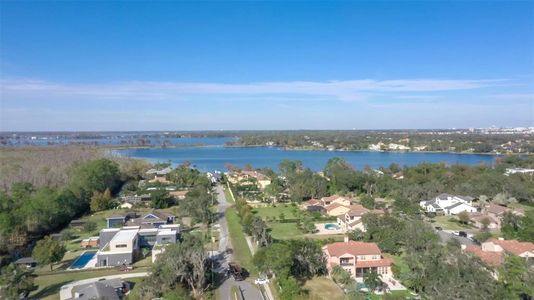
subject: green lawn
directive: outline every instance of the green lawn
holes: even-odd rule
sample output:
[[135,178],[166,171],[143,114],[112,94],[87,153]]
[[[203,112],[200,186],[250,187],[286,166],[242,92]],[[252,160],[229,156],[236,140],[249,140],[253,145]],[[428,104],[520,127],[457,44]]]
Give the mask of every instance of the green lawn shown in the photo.
[[453,216],[449,216],[443,215],[445,216],[437,216],[430,220],[432,220],[436,221],[432,223],[432,226],[440,226],[444,229],[449,230],[456,230],[471,231],[475,231],[477,230],[473,226],[461,224],[457,221],[453,221],[451,220],[455,218]]
[[328,278],[324,277],[315,277],[305,282],[304,288],[308,291],[307,299],[314,300],[326,299],[333,300],[339,300],[344,299],[345,296],[343,292],[340,287]]
[[299,212],[301,208],[287,204],[280,204],[275,207],[254,208],[253,210],[256,214],[264,219],[270,218],[271,219],[280,219],[280,215],[283,213],[286,219],[290,219],[297,218],[297,215],[295,215],[295,211]]
[[243,228],[239,222],[239,218],[235,209],[233,208],[228,208],[225,213],[225,216],[227,220],[229,233],[233,249],[233,256],[236,261],[242,266],[247,269],[252,276],[257,276],[257,271],[255,267],[252,262],[252,255],[248,247],[243,230]]
[[227,186],[224,186],[224,191],[225,197],[227,201],[227,202],[231,203],[235,203],[235,201],[230,192]]
[[298,228],[296,223],[280,223],[272,222],[267,224],[272,229],[271,233],[273,238],[278,239],[289,239],[301,237],[303,236],[303,232]]
[[[62,286],[70,282],[90,278],[125,273],[114,269],[106,269],[104,270],[94,270],[72,271],[57,271],[38,274],[38,275],[35,279],[35,283],[38,287],[38,289],[30,294],[30,299],[46,299],[48,300],[59,299],[59,291]],[[144,267],[135,268],[135,272],[143,272],[148,271],[148,268]]]

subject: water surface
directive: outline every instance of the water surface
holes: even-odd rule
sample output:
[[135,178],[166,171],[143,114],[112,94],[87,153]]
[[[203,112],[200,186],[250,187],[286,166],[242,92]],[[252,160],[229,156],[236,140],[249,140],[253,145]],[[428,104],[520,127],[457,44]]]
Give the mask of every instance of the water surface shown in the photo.
[[242,167],[247,164],[251,164],[255,168],[269,167],[276,170],[280,162],[285,159],[303,161],[304,165],[315,171],[321,171],[329,159],[333,157],[342,157],[357,169],[363,169],[366,165],[373,168],[386,167],[393,163],[410,166],[425,162],[474,165],[482,163],[490,165],[494,163],[497,156],[489,155],[442,153],[398,152],[384,152],[362,151],[357,152],[339,151],[303,151],[287,150],[270,147],[226,147],[220,146],[172,148],[132,148],[112,151],[117,155],[145,159],[152,162],[170,162],[176,165],[188,160],[201,171],[211,171],[215,170],[226,171],[225,164],[229,163]]

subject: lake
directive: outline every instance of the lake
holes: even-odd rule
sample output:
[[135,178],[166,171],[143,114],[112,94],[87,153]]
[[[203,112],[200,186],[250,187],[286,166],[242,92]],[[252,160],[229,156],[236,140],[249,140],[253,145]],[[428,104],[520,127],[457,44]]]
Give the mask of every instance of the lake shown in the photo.
[[170,161],[174,166],[188,160],[201,171],[212,171],[216,170],[225,171],[225,164],[229,163],[242,167],[247,164],[251,164],[255,168],[269,167],[276,171],[280,162],[285,159],[303,161],[304,165],[315,171],[321,171],[329,159],[333,157],[342,157],[356,168],[361,170],[366,166],[377,168],[382,166],[386,167],[393,163],[410,166],[425,162],[474,165],[482,163],[493,165],[497,156],[487,155],[443,153],[397,152],[382,152],[362,151],[358,152],[338,151],[303,151],[287,150],[270,147],[224,147],[218,144],[218,146],[170,148],[133,148],[117,150],[112,150],[114,155],[144,159],[153,162],[165,162]]

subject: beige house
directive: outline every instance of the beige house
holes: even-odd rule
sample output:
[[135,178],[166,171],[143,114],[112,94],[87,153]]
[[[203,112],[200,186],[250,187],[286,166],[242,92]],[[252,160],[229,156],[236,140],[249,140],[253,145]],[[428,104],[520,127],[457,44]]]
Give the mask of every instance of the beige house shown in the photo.
[[530,259],[534,258],[534,243],[526,242],[522,242],[515,240],[491,239],[481,244],[481,246],[472,245],[468,246],[462,246],[462,249],[469,253],[479,257],[485,264],[491,267],[497,267],[503,264],[505,260],[505,254],[518,256],[526,259]]
[[260,190],[264,190],[270,183],[271,185],[271,179],[265,175],[256,171],[242,171],[238,172],[234,172],[230,173],[227,177],[229,182],[233,184],[240,184],[247,180],[251,179],[255,179],[258,187]]
[[168,194],[176,199],[181,200],[185,199],[186,195],[189,192],[187,191],[172,191]]
[[348,210],[341,215],[338,215],[337,219],[337,223],[341,229],[345,232],[351,231],[357,229],[362,231],[366,231],[361,220],[362,216],[370,212],[371,211],[358,204],[347,206]]
[[327,268],[330,273],[335,266],[340,266],[350,274],[354,279],[363,279],[365,273],[369,272],[371,270],[375,270],[383,279],[387,277],[392,277],[391,266],[393,262],[389,259],[383,257],[380,248],[374,243],[370,243],[353,241],[349,241],[346,236],[344,240],[346,241],[328,244],[321,248],[326,259]]
[[332,203],[326,206],[325,207],[325,211],[327,215],[332,216],[337,216],[345,214],[346,212],[350,210],[349,206],[344,205],[339,203]]
[[320,199],[322,206],[326,207],[327,206],[331,204],[336,203],[347,206],[351,204],[351,201],[348,199],[342,196],[336,195],[331,195],[333,196],[323,197]]

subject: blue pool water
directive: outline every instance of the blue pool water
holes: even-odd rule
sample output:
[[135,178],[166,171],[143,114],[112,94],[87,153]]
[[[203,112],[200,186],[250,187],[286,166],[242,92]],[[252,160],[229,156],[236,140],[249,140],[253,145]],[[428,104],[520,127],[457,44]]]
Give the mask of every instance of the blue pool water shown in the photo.
[[80,269],[84,267],[95,255],[97,251],[86,251],[78,257],[70,267],[70,269]]
[[336,224],[330,223],[326,224],[325,223],[324,228],[327,230],[338,230],[339,228],[340,227]]

